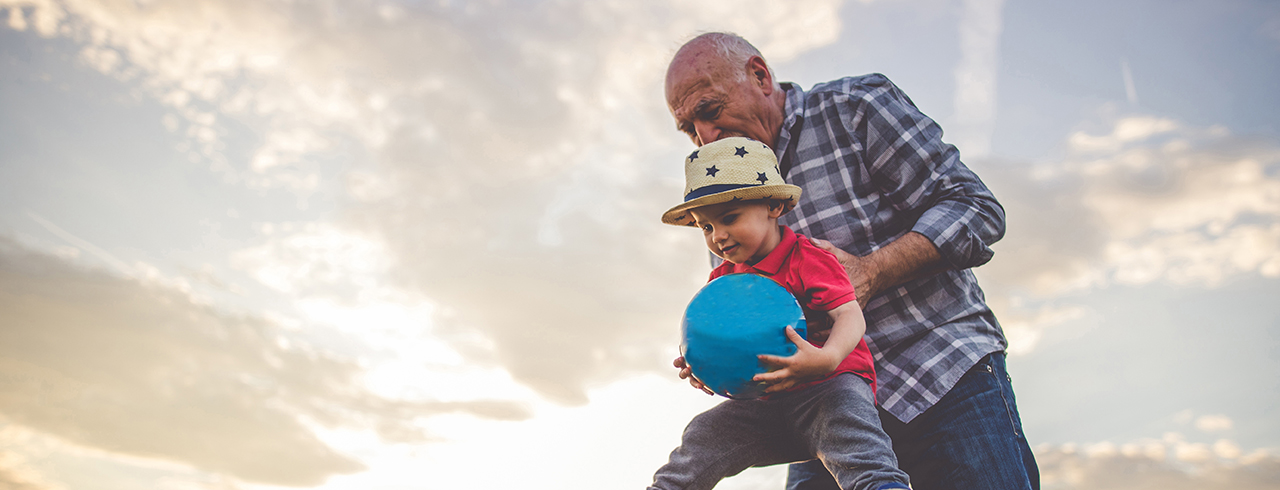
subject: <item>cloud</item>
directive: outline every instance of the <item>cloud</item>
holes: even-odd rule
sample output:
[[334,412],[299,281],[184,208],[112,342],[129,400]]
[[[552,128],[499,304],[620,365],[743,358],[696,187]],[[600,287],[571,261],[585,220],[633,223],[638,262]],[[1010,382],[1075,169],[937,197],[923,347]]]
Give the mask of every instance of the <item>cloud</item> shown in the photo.
[[1224,415],[1205,415],[1198,417],[1195,421],[1195,425],[1197,429],[1206,432],[1213,432],[1230,430],[1234,425],[1232,419]]
[[964,0],[959,27],[959,40],[961,57],[954,70],[955,87],[954,104],[954,116],[947,126],[953,143],[969,158],[986,157],[990,151],[991,137],[994,126],[997,103],[997,78],[999,59],[999,42],[1002,29],[1002,16],[1003,0]]
[[[637,369],[653,370],[673,356],[679,308],[702,280],[706,257],[695,236],[661,227],[653,216],[680,192],[678,161],[689,145],[674,129],[661,98],[661,77],[670,53],[699,30],[725,29],[747,36],[777,62],[835,41],[840,33],[839,0],[806,3],[802,8],[780,1],[670,3],[564,2],[419,3],[376,7],[288,2],[216,1],[170,3],[104,2],[8,2],[11,17],[54,19],[55,33],[83,43],[81,59],[89,66],[134,85],[172,110],[165,124],[183,138],[185,151],[234,182],[266,190],[283,189],[305,197],[322,192],[344,196],[343,226],[384,243],[397,287],[420,294],[439,307],[437,322],[491,342],[495,355],[476,361],[497,363],[544,395],[566,403],[585,403],[584,387]],[[348,169],[339,179],[328,178],[335,157]]]
[[460,412],[498,419],[519,419],[528,415],[521,406],[503,401],[400,399],[377,396],[362,386],[360,367],[298,342],[289,342],[285,331],[260,317],[224,313],[192,301],[186,294],[154,283],[79,268],[54,257],[31,251],[6,238],[0,238],[0,414],[6,419],[81,446],[135,456],[173,461],[247,480],[281,485],[304,486],[319,484],[331,475],[361,471],[363,464],[351,456],[338,453],[316,437],[313,427],[353,427],[374,429],[387,441],[420,441],[426,438],[415,420],[437,414]]
[[1126,58],[1121,58],[1121,67],[1122,77],[1125,89],[1126,99],[1131,106],[1136,106],[1138,103],[1138,97],[1129,62]]
[[1037,447],[1035,453],[1041,472],[1042,488],[1058,490],[1085,489],[1187,490],[1196,489],[1248,490],[1273,488],[1280,475],[1280,456],[1266,450],[1258,450],[1244,455],[1232,441],[1220,440],[1211,445],[1183,441],[1179,435],[1171,434],[1161,439],[1151,439],[1118,445],[1108,442],[1080,446],[1073,444]]
[[0,488],[7,490],[55,490],[60,488],[47,482],[43,476],[28,465],[24,457],[17,453],[0,449]]
[[1131,115],[1115,120],[1102,135],[1076,131],[1067,138],[1071,152],[1059,161],[1036,164],[995,163],[999,168],[984,169],[983,175],[1004,204],[1008,217],[1007,237],[995,246],[999,259],[978,270],[1003,321],[1010,325],[1010,336],[1030,342],[1010,349],[1029,353],[1040,330],[1084,313],[1069,304],[1071,295],[1116,285],[1139,286],[1157,282],[1192,287],[1214,287],[1243,274],[1280,278],[1280,148],[1272,142],[1231,133],[1220,127],[1196,128],[1169,119]]

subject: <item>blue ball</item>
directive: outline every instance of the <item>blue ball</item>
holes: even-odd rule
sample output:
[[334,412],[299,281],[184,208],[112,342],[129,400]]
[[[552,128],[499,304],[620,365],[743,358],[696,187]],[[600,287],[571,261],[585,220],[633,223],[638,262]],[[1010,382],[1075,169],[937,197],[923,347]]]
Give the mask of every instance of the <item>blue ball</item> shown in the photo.
[[807,332],[803,311],[792,294],[772,279],[753,274],[730,274],[711,281],[695,295],[686,309],[683,319],[681,353],[695,376],[717,394],[734,399],[753,399],[763,394],[766,384],[751,380],[755,375],[767,371],[756,356],[762,354],[790,356],[798,349],[785,335],[785,328],[791,326],[804,338]]

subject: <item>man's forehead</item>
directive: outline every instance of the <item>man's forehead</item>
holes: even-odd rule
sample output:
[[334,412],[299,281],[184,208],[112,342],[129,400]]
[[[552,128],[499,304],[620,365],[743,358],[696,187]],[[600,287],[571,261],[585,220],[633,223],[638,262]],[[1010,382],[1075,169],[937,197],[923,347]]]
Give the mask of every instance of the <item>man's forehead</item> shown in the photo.
[[669,104],[674,112],[678,114],[689,111],[701,99],[708,98],[711,94],[708,90],[714,85],[710,77],[704,75],[688,77],[670,86],[667,92]]
[[693,81],[704,83],[708,83],[718,75],[723,75],[725,70],[725,60],[713,53],[709,53],[699,50],[678,53],[671,62],[666,73],[665,85],[669,94],[674,89]]

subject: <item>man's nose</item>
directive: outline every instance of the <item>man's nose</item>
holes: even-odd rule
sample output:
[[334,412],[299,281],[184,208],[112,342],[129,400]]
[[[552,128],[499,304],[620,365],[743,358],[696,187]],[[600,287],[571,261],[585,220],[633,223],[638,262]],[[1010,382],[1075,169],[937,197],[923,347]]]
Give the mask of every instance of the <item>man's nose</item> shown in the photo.
[[705,145],[721,139],[723,132],[712,123],[700,121],[695,121],[694,125],[699,141],[699,145]]

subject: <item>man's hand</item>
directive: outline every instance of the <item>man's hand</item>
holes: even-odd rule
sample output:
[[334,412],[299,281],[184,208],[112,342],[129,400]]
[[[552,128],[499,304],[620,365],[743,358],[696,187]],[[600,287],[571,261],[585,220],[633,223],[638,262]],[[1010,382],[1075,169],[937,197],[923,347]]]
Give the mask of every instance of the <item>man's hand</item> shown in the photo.
[[752,380],[770,383],[764,392],[768,393],[782,391],[801,383],[821,378],[837,368],[844,357],[832,356],[830,352],[811,344],[803,338],[789,325],[785,332],[789,340],[797,346],[797,352],[789,357],[784,357],[769,355],[759,355],[759,360],[771,371],[755,375]]
[[811,242],[821,249],[833,254],[845,269],[854,288],[855,294],[860,307],[865,308],[871,298],[880,292],[878,285],[874,284],[874,264],[870,261],[861,257],[855,256],[833,245],[829,241],[810,237]]
[[687,364],[684,357],[680,356],[673,361],[673,365],[679,369],[678,376],[682,379],[688,379],[691,386],[700,390],[709,395],[714,395],[714,392],[707,387],[693,375],[690,368]]

